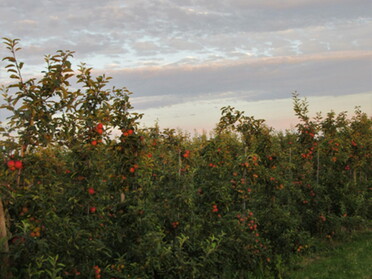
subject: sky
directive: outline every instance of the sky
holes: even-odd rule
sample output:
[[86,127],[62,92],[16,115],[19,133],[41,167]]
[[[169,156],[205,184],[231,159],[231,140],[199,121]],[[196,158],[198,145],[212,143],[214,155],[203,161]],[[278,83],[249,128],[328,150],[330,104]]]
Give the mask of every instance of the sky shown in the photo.
[[[67,0],[63,1],[43,0],[0,0],[0,37],[20,38],[22,50],[19,54],[19,59],[25,62],[25,75],[32,77],[44,70],[44,55],[54,54],[58,49],[75,51],[73,62],[74,70],[82,62],[93,68],[96,75],[104,73],[114,78],[110,84],[120,87],[127,87],[133,94],[130,99],[135,111],[144,113],[143,126],[153,126],[157,121],[161,128],[177,128],[191,132],[200,132],[213,129],[220,118],[220,108],[230,105],[256,118],[266,119],[268,125],[277,130],[292,129],[296,124],[291,97],[294,90],[309,101],[311,116],[320,111],[325,114],[333,109],[336,113],[347,111],[351,117],[356,106],[361,106],[361,110],[372,116],[372,2],[368,0],[171,0],[105,0]],[[8,80],[4,62],[0,62],[0,84],[6,84]],[[0,58],[8,54],[3,44],[0,48]]]

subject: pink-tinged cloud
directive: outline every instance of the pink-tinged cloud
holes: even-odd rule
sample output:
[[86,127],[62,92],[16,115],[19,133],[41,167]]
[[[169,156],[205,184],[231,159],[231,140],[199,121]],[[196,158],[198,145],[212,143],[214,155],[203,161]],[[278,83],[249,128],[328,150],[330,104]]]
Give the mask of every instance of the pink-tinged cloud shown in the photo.
[[[185,65],[116,70],[110,72],[115,83],[123,85],[133,92],[135,97],[142,97],[141,107],[166,105],[185,102],[187,100],[198,100],[218,98],[226,94],[239,99],[251,101],[286,98],[295,90],[306,96],[317,96],[328,95],[335,96],[372,91],[371,71],[372,51],[352,51],[344,52],[337,52],[308,55],[265,58],[250,58],[238,61],[228,61],[199,65]],[[151,96],[147,105],[144,99]],[[154,102],[154,96],[158,96],[157,101]]]

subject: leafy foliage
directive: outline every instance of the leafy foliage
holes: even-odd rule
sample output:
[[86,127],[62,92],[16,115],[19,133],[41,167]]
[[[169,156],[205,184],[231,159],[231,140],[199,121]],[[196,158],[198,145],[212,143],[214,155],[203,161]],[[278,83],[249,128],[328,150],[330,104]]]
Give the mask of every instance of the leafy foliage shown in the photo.
[[296,132],[276,133],[261,120],[249,117],[231,107],[223,107],[221,118],[212,136],[193,137],[171,129],[161,130],[157,127],[140,129],[138,125],[142,115],[133,112],[129,99],[131,92],[125,88],[107,88],[110,78],[105,76],[92,77],[92,69],[82,64],[75,73],[69,60],[74,52],[58,51],[56,55],[44,57],[47,67],[40,79],[23,80],[22,73],[23,63],[17,60],[18,40],[5,39],[4,43],[12,55],[3,59],[13,83],[3,87],[4,104],[0,107],[11,113],[5,127],[1,127],[1,169],[0,201],[4,204],[7,228],[0,243],[3,250],[1,272],[10,278],[139,278],[234,278],[282,276],[282,266],[289,263],[294,256],[316,248],[315,240],[320,237],[330,240],[347,236],[348,232],[361,226],[370,216],[370,193],[372,120],[357,108],[353,119],[348,119],[346,113],[337,114],[330,112],[324,119],[319,113],[315,119],[308,117],[308,103],[294,94],[294,110],[299,119]]

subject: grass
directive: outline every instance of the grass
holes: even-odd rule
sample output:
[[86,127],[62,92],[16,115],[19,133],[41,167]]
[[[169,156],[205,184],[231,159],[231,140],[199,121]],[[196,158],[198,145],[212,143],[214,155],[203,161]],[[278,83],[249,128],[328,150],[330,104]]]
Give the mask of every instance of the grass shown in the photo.
[[295,279],[360,279],[372,279],[372,230],[367,230],[369,231],[360,232],[353,235],[350,241],[343,243],[337,243],[330,249],[305,258],[299,263],[292,268],[292,271],[282,278]]

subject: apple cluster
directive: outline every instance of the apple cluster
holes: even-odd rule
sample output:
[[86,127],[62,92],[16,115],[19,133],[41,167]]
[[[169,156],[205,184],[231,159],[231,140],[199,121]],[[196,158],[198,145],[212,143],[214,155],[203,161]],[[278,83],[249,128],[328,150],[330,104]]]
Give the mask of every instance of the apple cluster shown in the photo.
[[23,168],[23,164],[22,161],[17,161],[11,160],[7,162],[8,169],[11,169],[9,170],[14,171],[18,169],[22,169]]

